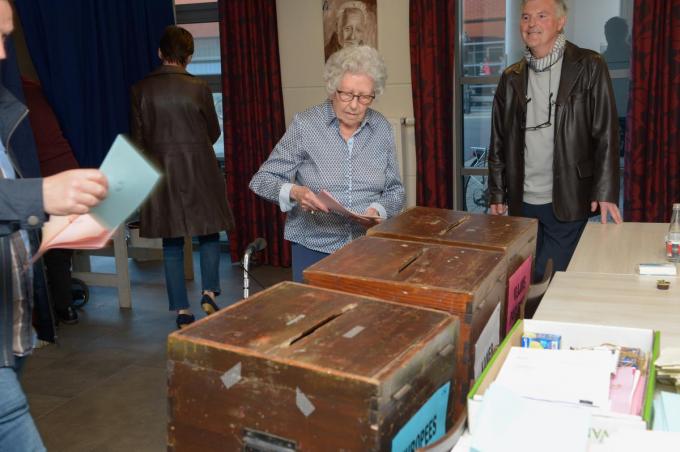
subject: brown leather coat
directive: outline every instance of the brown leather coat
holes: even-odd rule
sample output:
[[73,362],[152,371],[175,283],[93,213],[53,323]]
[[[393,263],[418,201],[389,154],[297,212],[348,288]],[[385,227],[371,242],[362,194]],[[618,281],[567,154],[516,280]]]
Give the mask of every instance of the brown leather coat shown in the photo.
[[234,220],[226,198],[226,185],[212,146],[221,134],[211,93],[206,83],[177,66],[161,66],[131,88],[131,136],[142,148],[147,156],[163,173],[163,177],[141,210],[141,236],[150,238],[204,235],[233,228]]
[[[587,218],[590,212],[590,201],[605,201],[617,203],[619,196],[619,138],[617,113],[609,74],[605,63],[599,54],[567,42],[563,59],[560,83],[556,99],[554,155],[553,162],[553,209],[557,218],[563,221],[573,221]],[[525,144],[523,127],[526,121],[526,88],[529,67],[524,59],[507,68],[501,76],[494,98],[492,117],[492,128],[488,162],[490,203],[508,203],[509,214],[521,216],[524,184],[524,154]]]

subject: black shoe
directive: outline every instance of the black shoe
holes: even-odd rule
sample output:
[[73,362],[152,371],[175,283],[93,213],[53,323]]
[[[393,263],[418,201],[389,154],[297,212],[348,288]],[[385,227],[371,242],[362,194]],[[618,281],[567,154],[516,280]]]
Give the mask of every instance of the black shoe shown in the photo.
[[205,293],[202,297],[201,302],[201,307],[204,312],[208,315],[212,314],[216,312],[220,309],[217,305],[212,299],[211,297],[206,294]]
[[78,315],[76,311],[72,306],[68,306],[65,310],[56,310],[56,316],[59,323],[69,324],[69,325],[78,323]]
[[189,325],[195,321],[195,318],[193,314],[178,314],[176,318],[176,322],[178,329],[181,329]]

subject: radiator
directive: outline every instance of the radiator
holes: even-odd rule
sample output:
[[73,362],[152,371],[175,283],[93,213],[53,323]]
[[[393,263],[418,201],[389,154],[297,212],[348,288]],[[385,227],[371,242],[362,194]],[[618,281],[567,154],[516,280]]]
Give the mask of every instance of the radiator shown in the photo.
[[400,176],[406,192],[406,207],[411,207],[416,205],[416,186],[417,170],[415,148],[415,143],[414,126],[415,122],[413,118],[405,118],[387,118],[392,127],[394,135],[397,155],[396,157],[400,170]]

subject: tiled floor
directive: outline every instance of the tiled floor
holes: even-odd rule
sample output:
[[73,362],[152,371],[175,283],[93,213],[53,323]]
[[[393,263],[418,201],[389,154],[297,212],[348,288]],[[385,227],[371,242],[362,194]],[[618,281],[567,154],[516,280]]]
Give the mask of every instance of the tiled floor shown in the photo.
[[[46,347],[37,351],[28,359],[22,378],[22,383],[29,399],[31,410],[46,446],[51,451],[161,451],[166,449],[166,336],[174,330],[174,316],[168,309],[161,262],[137,263],[130,260],[133,309],[120,311],[115,288],[91,287],[90,302],[79,312],[80,324],[59,328],[60,344]],[[242,270],[224,255],[220,271],[223,294],[217,299],[221,307],[242,299]],[[290,270],[263,266],[252,269],[253,277],[266,287],[290,277]],[[200,280],[187,283],[194,314],[199,313]],[[93,258],[93,270],[113,271],[113,258]],[[251,294],[260,288],[251,278]],[[198,268],[197,254],[194,253],[195,268]]]

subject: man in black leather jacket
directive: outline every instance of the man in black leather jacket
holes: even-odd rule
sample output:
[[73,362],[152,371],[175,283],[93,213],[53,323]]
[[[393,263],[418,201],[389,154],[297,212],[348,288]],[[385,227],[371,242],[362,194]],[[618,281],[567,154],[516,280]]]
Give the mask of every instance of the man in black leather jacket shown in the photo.
[[539,224],[534,279],[542,279],[546,260],[552,257],[555,271],[565,270],[574,251],[589,215],[599,210],[602,222],[606,223],[609,214],[616,223],[622,222],[617,204],[619,195],[618,126],[615,102],[607,67],[600,55],[566,41],[562,32],[567,20],[565,0],[524,0],[520,23],[521,34],[526,45],[525,58],[504,70],[494,97],[489,155],[489,179],[490,209],[492,214],[505,214],[537,218]]

